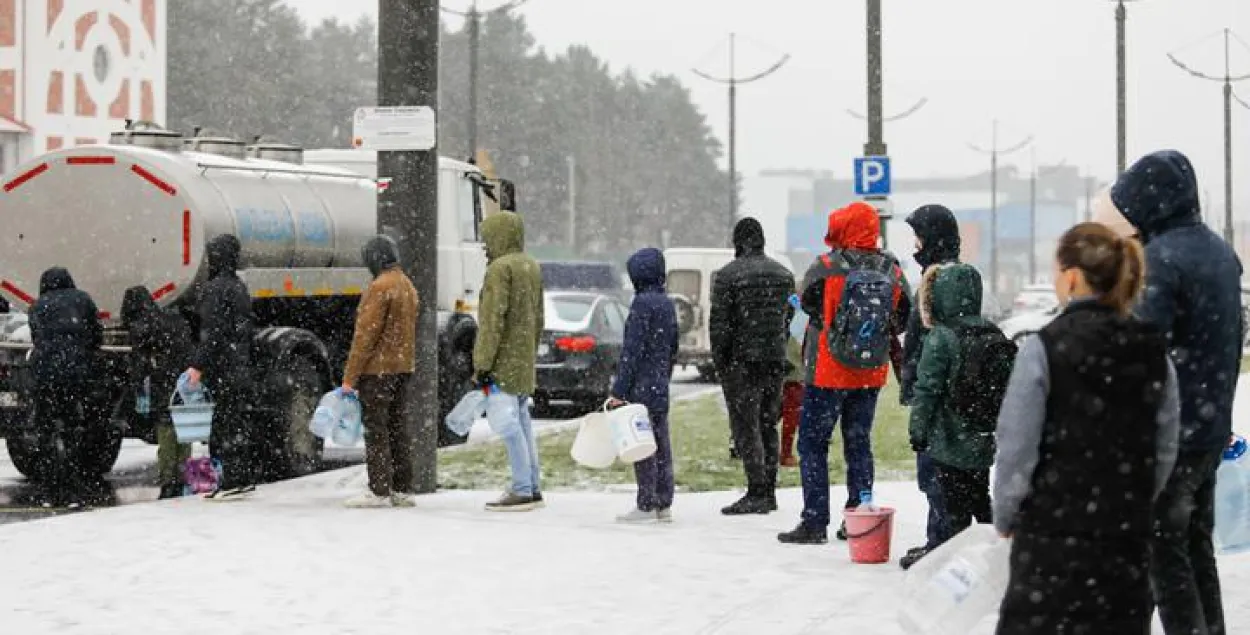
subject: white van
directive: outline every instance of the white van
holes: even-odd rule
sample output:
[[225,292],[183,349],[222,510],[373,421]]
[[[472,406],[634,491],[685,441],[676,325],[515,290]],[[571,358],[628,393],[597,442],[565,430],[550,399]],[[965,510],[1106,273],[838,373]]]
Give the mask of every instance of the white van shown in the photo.
[[[734,251],[730,249],[696,248],[671,248],[664,251],[667,273],[667,290],[676,307],[681,338],[676,364],[684,367],[695,366],[705,380],[715,379],[715,371],[711,350],[709,323],[712,285],[716,275],[722,268],[734,259]],[[793,273],[793,267],[789,258],[782,254],[768,253],[769,257],[775,259]]]

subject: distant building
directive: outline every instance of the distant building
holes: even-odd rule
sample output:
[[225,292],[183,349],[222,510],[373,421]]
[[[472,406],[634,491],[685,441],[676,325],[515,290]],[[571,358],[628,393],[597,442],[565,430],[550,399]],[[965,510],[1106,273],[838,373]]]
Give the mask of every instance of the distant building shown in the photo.
[[166,113],[166,0],[0,0],[0,172],[11,170],[18,163],[53,149],[104,142],[128,118],[164,123]]

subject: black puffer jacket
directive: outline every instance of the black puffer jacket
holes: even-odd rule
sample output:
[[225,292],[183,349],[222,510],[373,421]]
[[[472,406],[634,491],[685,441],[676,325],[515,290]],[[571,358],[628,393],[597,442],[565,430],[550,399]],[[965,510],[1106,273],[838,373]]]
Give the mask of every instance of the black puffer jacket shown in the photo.
[[754,218],[745,218],[734,229],[734,244],[737,257],[717,274],[713,285],[709,323],[712,353],[718,369],[726,369],[736,363],[773,363],[784,365],[787,361],[786,347],[793,310],[788,301],[789,296],[795,293],[795,279],[793,273],[776,261],[764,255],[765,240],[762,226]]
[[192,366],[203,373],[210,385],[221,382],[228,382],[246,375],[242,371],[250,363],[250,350],[253,333],[253,321],[250,296],[246,286],[236,275],[241,249],[239,241],[233,235],[222,235],[211,240],[206,247],[210,279],[202,285],[198,293],[197,311],[200,321],[200,341],[192,360]]
[[125,293],[121,310],[123,324],[129,333],[133,351],[130,378],[132,387],[137,393],[142,389],[145,378],[150,378],[151,405],[154,410],[165,408],[175,388],[177,377],[189,365],[193,347],[190,327],[180,314],[172,309],[162,309],[155,303],[146,287],[139,286],[128,289]]
[[47,386],[62,384],[68,389],[93,377],[103,332],[96,305],[87,293],[77,289],[69,272],[63,268],[56,267],[45,271],[40,280],[40,295],[30,312],[30,325],[34,348],[32,368],[36,383]]
[[[940,205],[926,205],[919,208],[905,219],[923,245],[913,256],[924,272],[934,266],[958,262],[960,257],[961,241],[957,219],[949,209]],[[913,396],[919,362],[923,348],[923,340],[930,330],[924,326],[921,316],[920,302],[913,302],[907,325],[904,346],[903,364],[900,373],[901,384],[900,399],[904,405],[910,405]]]

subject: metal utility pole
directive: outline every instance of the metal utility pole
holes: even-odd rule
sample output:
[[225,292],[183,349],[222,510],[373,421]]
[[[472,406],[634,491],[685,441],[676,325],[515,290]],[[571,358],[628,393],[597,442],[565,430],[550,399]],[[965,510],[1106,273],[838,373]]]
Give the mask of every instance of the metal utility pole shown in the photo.
[[1117,4],[1115,13],[1116,27],[1117,125],[1117,175],[1125,172],[1127,168],[1127,79],[1126,34],[1127,10],[1125,3],[1133,0],[1116,0]]
[[479,149],[478,140],[478,88],[481,21],[484,15],[509,12],[523,4],[529,0],[515,0],[486,11],[479,11],[477,0],[472,0],[470,7],[466,12],[443,7],[443,11],[464,18],[468,36],[469,60],[469,99],[467,119],[467,143],[468,151],[466,155],[472,161],[477,155]]
[[991,205],[990,216],[991,220],[990,239],[991,258],[990,267],[991,289],[996,295],[999,290],[998,223],[998,162],[1000,156],[1011,154],[1027,147],[1032,143],[1033,139],[1031,135],[1015,145],[1004,149],[1000,149],[998,139],[998,121],[994,119],[992,130],[992,144],[990,148],[986,149],[973,144],[968,144],[973,150],[990,155],[991,161]]
[[[437,174],[437,149],[424,151],[378,152],[378,177],[391,179],[389,188],[378,199],[378,231],[396,237],[400,245],[402,268],[412,280],[426,307],[432,307],[437,294],[438,179]],[[437,109],[438,99],[439,6],[436,0],[379,0],[378,102],[380,106],[426,106]],[[404,409],[405,417],[413,438],[414,488],[417,493],[432,493],[437,487],[436,453],[438,421],[438,393],[437,312],[428,309],[421,311],[416,325],[417,337],[416,367],[422,369],[412,377]]]
[[736,73],[736,34],[729,34],[729,75],[725,77],[718,77],[693,68],[695,74],[709,81],[728,85],[729,111],[728,154],[729,188],[729,204],[728,211],[729,231],[731,232],[738,219],[738,178],[736,161],[737,89],[739,85],[756,82],[777,72],[789,61],[791,55],[785,54],[774,64],[764,71],[751,76],[739,77]]
[[1236,35],[1226,27],[1223,31],[1224,49],[1224,72],[1222,76],[1212,76],[1193,69],[1183,63],[1172,53],[1168,54],[1169,59],[1181,69],[1199,78],[1223,83],[1225,178],[1225,201],[1224,238],[1230,245],[1234,245],[1233,210],[1232,119],[1233,83],[1250,79],[1250,74],[1235,76],[1231,75],[1231,59],[1230,52],[1231,39]]
[[1030,284],[1035,284],[1037,280],[1036,273],[1036,224],[1038,171],[1035,146],[1030,151],[1031,164],[1030,185],[1029,228],[1028,237],[1029,247],[1028,260]]

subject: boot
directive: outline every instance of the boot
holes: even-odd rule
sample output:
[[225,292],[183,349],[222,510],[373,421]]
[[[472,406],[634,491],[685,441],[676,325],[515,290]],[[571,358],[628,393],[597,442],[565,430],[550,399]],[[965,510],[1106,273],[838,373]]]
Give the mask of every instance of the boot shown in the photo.
[[158,500],[163,500],[182,497],[184,488],[181,484],[167,484],[162,486],[161,486]]
[[757,495],[752,493],[749,493],[733,504],[721,510],[723,515],[731,516],[746,515],[763,515],[775,510],[775,502],[773,502],[766,496]]
[[921,546],[909,550],[899,561],[900,567],[904,570],[908,570],[928,554],[930,550],[927,546]]
[[828,542],[826,530],[818,530],[809,528],[806,524],[801,522],[793,531],[778,534],[778,541],[784,544],[807,545],[822,545]]

